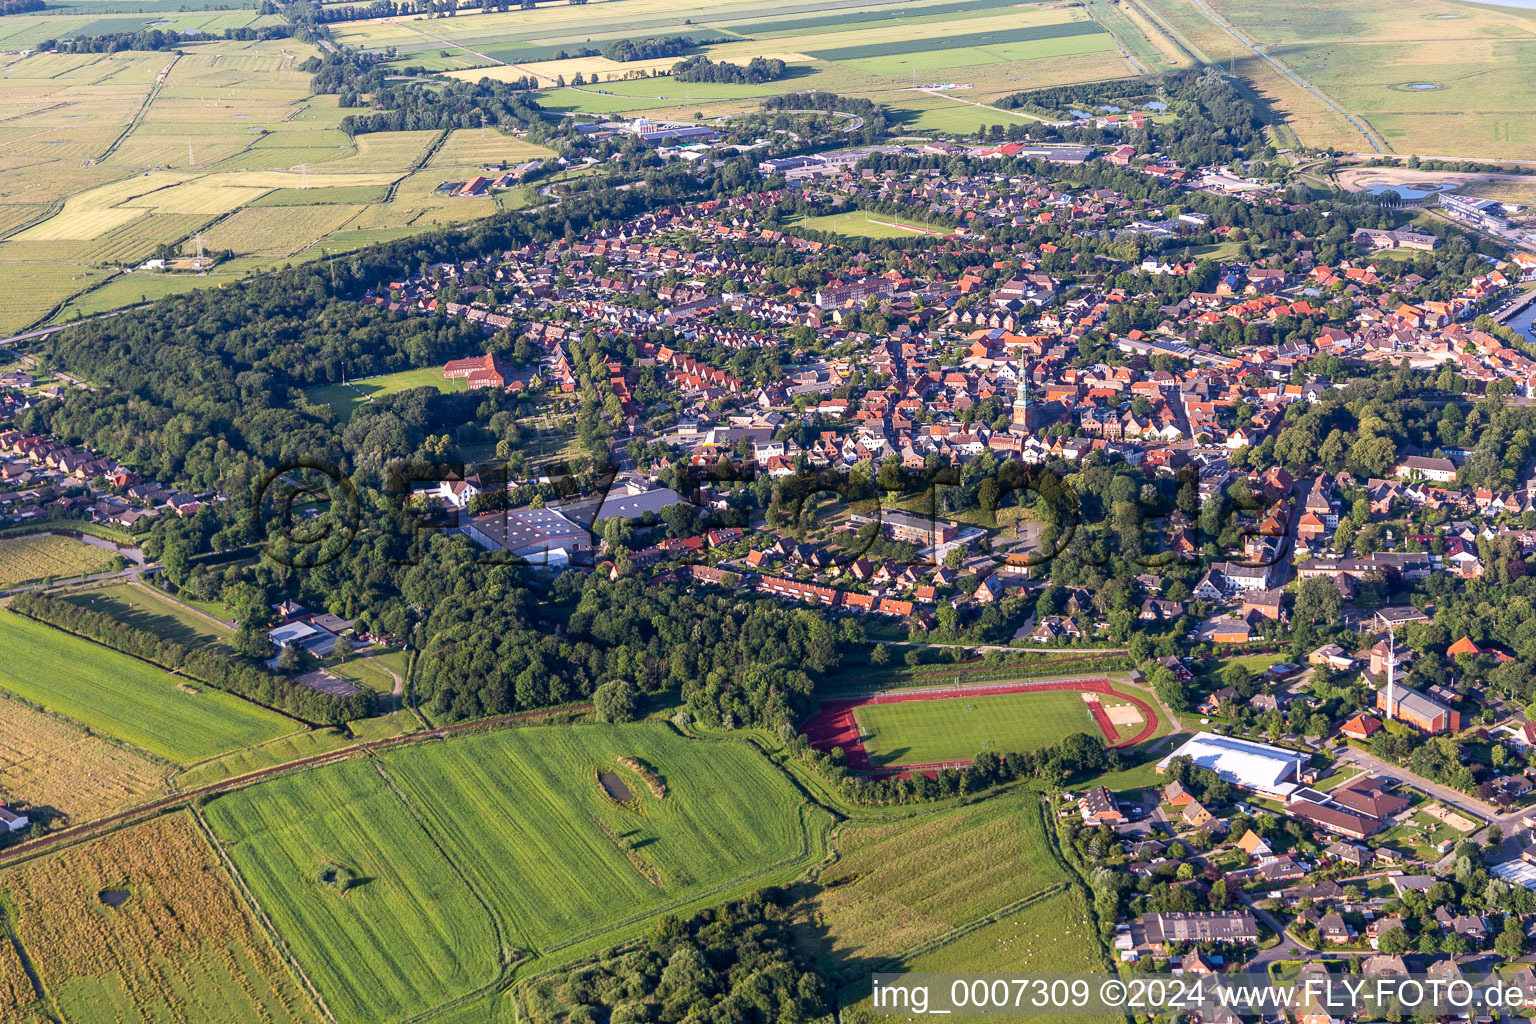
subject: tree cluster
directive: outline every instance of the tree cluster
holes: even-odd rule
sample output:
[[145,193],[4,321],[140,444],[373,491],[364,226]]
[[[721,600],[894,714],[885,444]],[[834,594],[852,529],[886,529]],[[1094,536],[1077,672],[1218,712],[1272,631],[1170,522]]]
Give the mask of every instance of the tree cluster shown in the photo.
[[787,67],[784,61],[775,58],[753,57],[745,67],[726,61],[715,62],[701,54],[687,58],[672,67],[672,76],[676,81],[725,84],[760,84],[777,80],[785,75]]
[[828,1019],[835,1005],[834,993],[796,940],[791,919],[793,899],[783,890],[767,887],[742,900],[702,911],[686,921],[667,914],[658,920],[637,946],[615,948],[543,981],[529,997],[553,1015],[563,1009],[568,1024],[673,1024],[685,1020],[702,1024],[773,1024]]

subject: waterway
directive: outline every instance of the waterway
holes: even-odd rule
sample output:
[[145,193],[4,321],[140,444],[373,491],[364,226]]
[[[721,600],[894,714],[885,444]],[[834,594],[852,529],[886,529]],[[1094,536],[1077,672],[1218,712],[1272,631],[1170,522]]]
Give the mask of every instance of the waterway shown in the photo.
[[1521,312],[1506,322],[1506,326],[1520,332],[1528,338],[1536,339],[1536,333],[1533,333],[1533,325],[1536,325],[1536,300],[1525,306]]

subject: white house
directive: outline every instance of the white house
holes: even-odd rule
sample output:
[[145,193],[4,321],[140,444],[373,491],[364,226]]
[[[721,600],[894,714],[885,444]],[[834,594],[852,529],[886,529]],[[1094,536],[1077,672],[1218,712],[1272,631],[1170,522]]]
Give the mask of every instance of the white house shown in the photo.
[[0,825],[4,825],[7,831],[13,833],[25,829],[30,824],[28,816],[14,812],[4,805],[0,805]]

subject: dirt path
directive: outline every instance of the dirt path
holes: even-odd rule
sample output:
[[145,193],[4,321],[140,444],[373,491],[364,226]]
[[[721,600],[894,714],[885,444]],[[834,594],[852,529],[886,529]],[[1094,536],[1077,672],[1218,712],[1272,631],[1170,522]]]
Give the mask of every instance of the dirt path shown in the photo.
[[1019,111],[1006,109],[976,101],[968,100],[952,95],[950,92],[917,87],[914,91],[951,100],[955,102],[999,113],[1008,116],[1016,117],[1046,124],[1052,123],[1050,119]]
[[160,589],[144,582],[141,574],[133,578],[132,582],[155,592],[156,596],[172,602],[178,606],[212,623],[231,630],[238,629],[238,623],[233,620],[224,620],[205,611],[195,607],[180,600]]

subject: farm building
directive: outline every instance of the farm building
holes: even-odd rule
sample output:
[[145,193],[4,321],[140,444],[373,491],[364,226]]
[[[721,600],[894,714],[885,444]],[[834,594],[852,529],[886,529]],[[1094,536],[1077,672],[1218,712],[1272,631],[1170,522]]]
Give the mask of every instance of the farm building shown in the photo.
[[1293,751],[1246,740],[1209,733],[1199,733],[1157,764],[1157,770],[1161,775],[1175,757],[1188,757],[1195,765],[1213,770],[1229,783],[1262,795],[1283,798],[1297,788],[1304,761],[1303,756]]
[[4,825],[8,832],[17,832],[26,828],[30,823],[27,815],[18,813],[4,805],[0,805],[0,825]]

